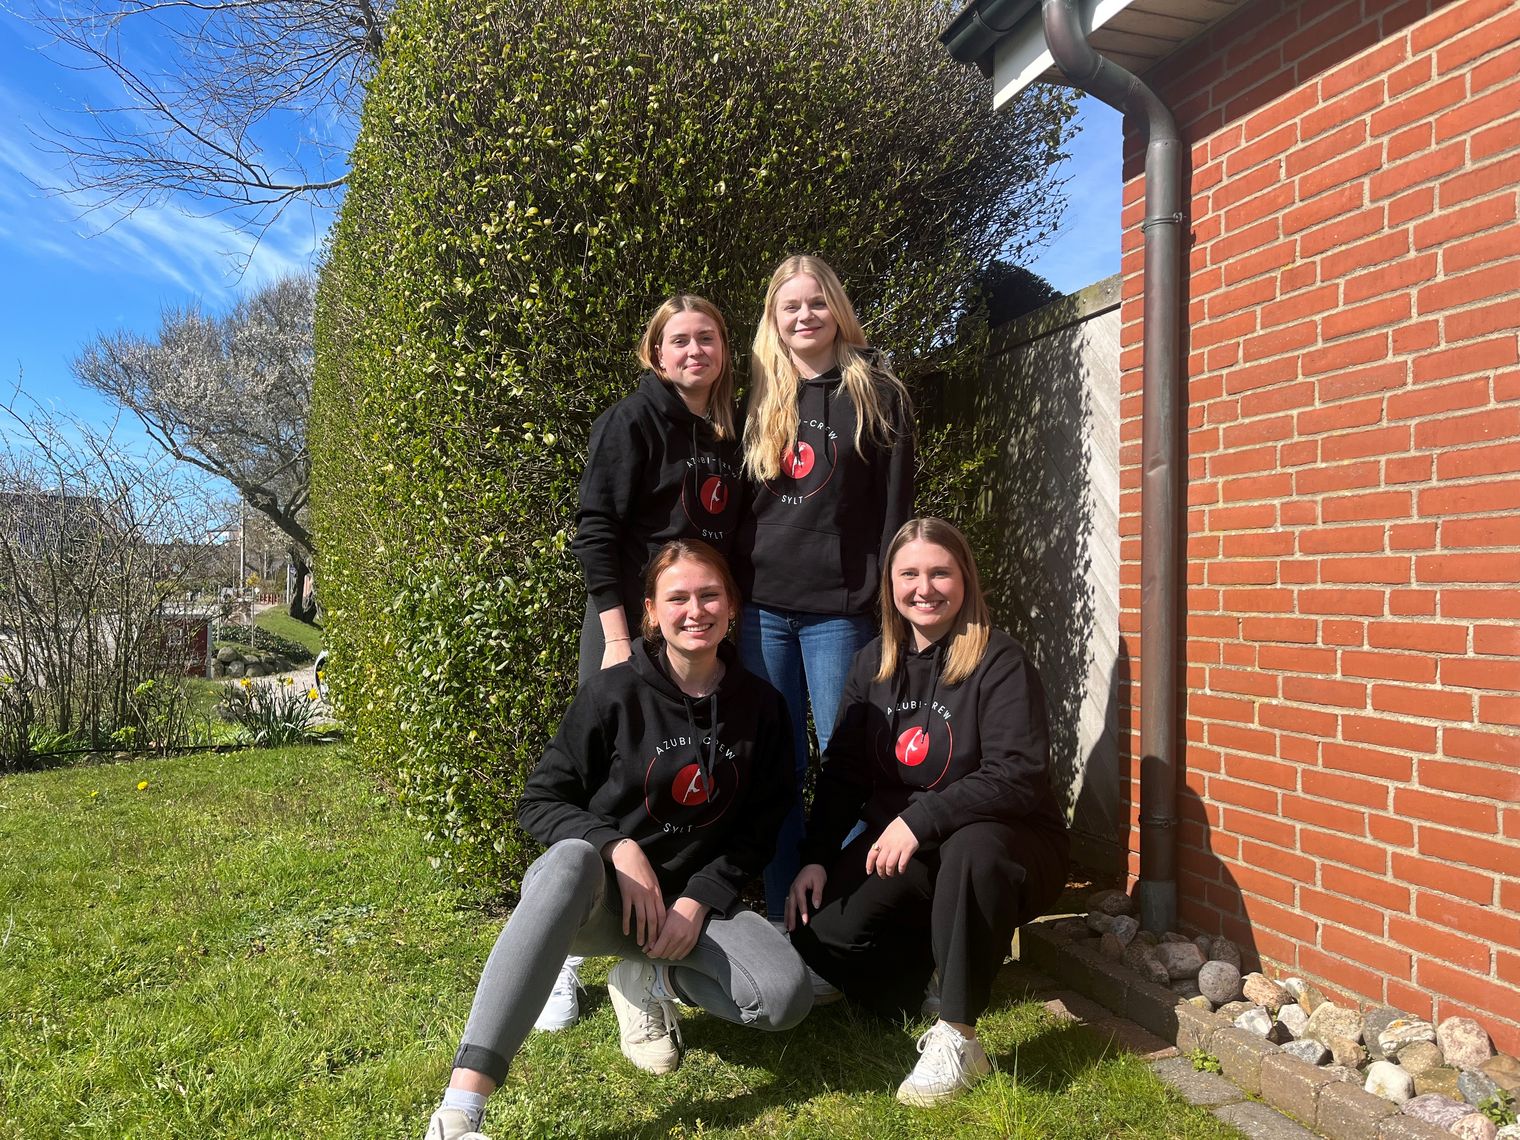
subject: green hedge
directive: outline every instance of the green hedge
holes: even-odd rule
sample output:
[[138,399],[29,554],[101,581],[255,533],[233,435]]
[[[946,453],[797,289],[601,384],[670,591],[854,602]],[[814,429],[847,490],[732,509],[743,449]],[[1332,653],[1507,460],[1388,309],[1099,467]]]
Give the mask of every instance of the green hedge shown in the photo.
[[510,824],[512,802],[572,694],[583,585],[567,548],[590,420],[634,385],[633,346],[649,311],[669,292],[687,288],[712,298],[731,318],[737,346],[747,345],[771,268],[787,252],[821,252],[848,283],[874,342],[892,351],[903,374],[961,375],[973,353],[947,347],[947,331],[965,326],[978,268],[1047,232],[1061,205],[1049,168],[1065,138],[1071,109],[1066,97],[1043,88],[1025,95],[1012,113],[992,114],[988,88],[971,69],[952,64],[935,39],[947,13],[928,1],[748,4],[733,0],[545,0],[523,3],[414,0],[395,11],[384,61],[370,89],[347,195],[321,284],[312,429],[314,518],[321,550],[332,682],[362,756],[393,781],[406,806],[428,822],[432,851],[466,873],[511,880],[523,866],[522,838]]

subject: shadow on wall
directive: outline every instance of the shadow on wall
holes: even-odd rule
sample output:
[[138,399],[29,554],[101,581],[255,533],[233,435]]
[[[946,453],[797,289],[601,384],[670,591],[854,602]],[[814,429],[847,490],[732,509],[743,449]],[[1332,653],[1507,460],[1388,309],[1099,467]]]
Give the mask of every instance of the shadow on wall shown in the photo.
[[1074,856],[1098,870],[1122,869],[1124,817],[1117,758],[1118,628],[1118,278],[1114,276],[995,331],[980,385],[973,391],[946,392],[943,415],[955,425],[976,425],[980,436],[998,445],[978,507],[985,523],[977,532],[995,537],[979,544],[977,554],[996,621],[1025,645],[1040,670],[1047,691],[1055,785],[1073,823]]

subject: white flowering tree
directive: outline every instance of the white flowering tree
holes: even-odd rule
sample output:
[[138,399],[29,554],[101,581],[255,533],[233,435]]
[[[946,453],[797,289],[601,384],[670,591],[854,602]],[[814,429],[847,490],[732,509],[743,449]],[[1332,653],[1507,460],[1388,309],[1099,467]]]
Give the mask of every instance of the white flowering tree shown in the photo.
[[76,377],[140,419],[150,436],[175,458],[228,481],[248,505],[262,514],[285,536],[296,575],[289,612],[307,622],[315,616],[306,596],[314,548],[308,525],[309,471],[307,431],[313,365],[312,328],[315,281],[309,274],[281,279],[246,296],[225,316],[211,316],[194,307],[165,312],[156,340],[126,331],[101,334],[71,362]]

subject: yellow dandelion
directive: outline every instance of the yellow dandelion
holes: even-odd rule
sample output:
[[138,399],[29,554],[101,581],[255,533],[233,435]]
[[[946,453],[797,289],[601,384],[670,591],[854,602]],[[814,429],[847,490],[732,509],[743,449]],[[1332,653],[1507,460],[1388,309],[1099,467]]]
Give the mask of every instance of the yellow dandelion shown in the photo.
[[149,786],[149,781],[145,779],[138,782],[137,787],[138,791],[146,790]]
[[99,795],[99,790],[95,789],[90,792],[90,798],[97,798]]

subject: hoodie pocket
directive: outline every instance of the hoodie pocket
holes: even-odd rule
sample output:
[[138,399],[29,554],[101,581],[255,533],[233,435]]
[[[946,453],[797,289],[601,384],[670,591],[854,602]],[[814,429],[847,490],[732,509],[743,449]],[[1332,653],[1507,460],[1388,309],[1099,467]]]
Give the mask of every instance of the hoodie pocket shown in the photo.
[[808,612],[841,612],[846,593],[839,535],[778,524],[761,524],[757,529],[752,558],[754,573],[754,600],[769,605]]

